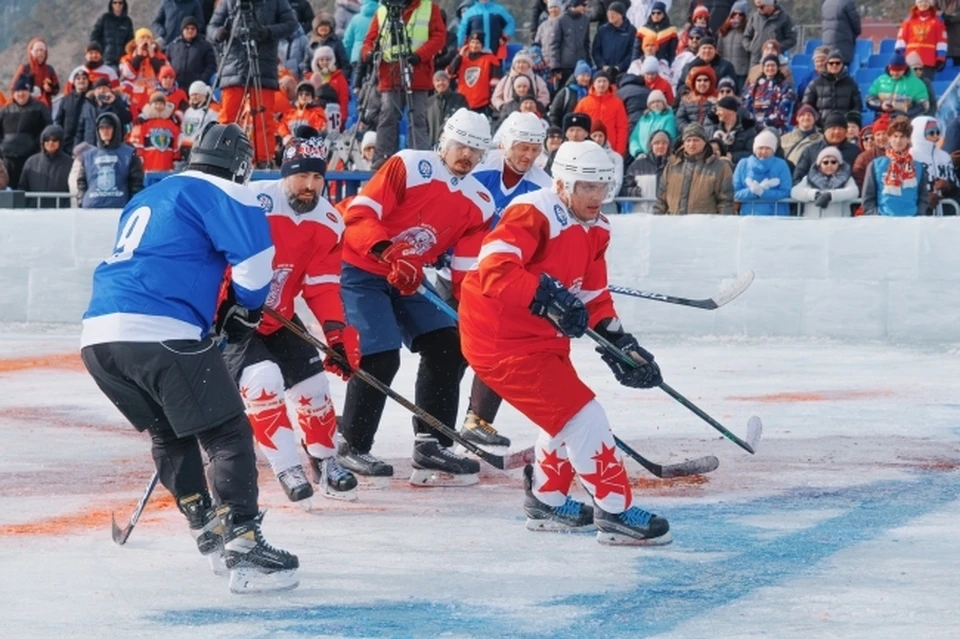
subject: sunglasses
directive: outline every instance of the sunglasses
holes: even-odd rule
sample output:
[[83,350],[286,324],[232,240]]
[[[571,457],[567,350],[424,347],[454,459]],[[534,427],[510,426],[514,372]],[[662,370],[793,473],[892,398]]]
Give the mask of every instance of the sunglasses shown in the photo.
[[842,66],[844,62],[840,61],[828,61],[827,64],[829,66]]
[[934,135],[940,137],[941,133],[939,129],[932,129],[925,132],[925,136],[929,136]]
[[819,164],[824,165],[837,165],[840,163],[835,160],[824,160]]
[[705,77],[700,77],[695,80],[696,83],[706,82],[709,83],[710,81],[710,79]]
[[650,14],[651,16],[656,15],[663,15],[663,12],[658,10],[654,10],[653,12],[652,10]]
[[719,89],[719,94],[722,95],[733,95],[734,93],[733,89],[724,88],[723,89]]

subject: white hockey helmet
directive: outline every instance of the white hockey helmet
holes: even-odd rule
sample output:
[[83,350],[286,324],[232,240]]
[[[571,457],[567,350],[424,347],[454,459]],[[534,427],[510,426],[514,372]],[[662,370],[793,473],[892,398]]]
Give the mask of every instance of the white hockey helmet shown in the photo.
[[616,179],[616,171],[614,163],[606,151],[592,140],[586,140],[579,142],[569,141],[562,143],[556,153],[552,168],[552,177],[563,181],[565,190],[572,193],[575,183],[579,181],[608,184],[608,194],[604,201],[609,201],[613,195],[610,191]]
[[501,145],[503,149],[508,150],[516,143],[531,143],[542,145],[546,136],[546,131],[542,120],[533,113],[516,111],[509,115],[502,125]]
[[439,141],[439,147],[442,151],[448,142],[457,142],[466,146],[487,152],[491,143],[491,134],[489,120],[483,115],[464,108],[460,108],[446,120]]

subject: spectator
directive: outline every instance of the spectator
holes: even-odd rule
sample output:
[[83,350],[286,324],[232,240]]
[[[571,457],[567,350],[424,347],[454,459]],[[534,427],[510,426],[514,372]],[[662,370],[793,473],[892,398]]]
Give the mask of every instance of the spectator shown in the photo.
[[803,103],[812,106],[824,119],[829,113],[836,112],[844,114],[853,111],[859,113],[862,107],[862,101],[859,88],[855,80],[847,73],[840,50],[833,50],[827,57],[826,70],[808,86],[803,96]]
[[[334,21],[327,13],[321,12],[314,18],[309,47],[310,51],[309,55],[312,59],[317,48],[324,46],[330,47],[334,53],[336,66],[349,78],[351,70],[348,54],[341,38],[334,30]],[[382,7],[382,18],[386,17],[386,9]],[[374,14],[379,15],[379,12]]]
[[710,119],[716,121],[716,126],[712,138],[721,142],[726,150],[723,156],[729,156],[732,164],[736,165],[752,153],[755,138],[758,133],[756,121],[750,112],[742,108],[736,97],[728,96],[718,100],[715,113]]
[[737,162],[733,177],[733,185],[736,201],[741,202],[739,215],[776,216],[788,216],[790,212],[790,204],[770,201],[786,199],[790,196],[792,181],[790,169],[785,160],[775,156],[779,144],[776,133],[769,129],[765,129],[755,136],[753,143],[753,154]]
[[[770,40],[763,44],[763,56],[776,55],[781,61],[781,72],[792,86],[796,86],[790,66],[783,66],[782,61],[780,43],[774,40]],[[764,75],[762,63],[758,63],[750,67],[745,86],[753,84]]]
[[862,32],[860,16],[854,0],[824,0],[821,10],[822,22],[822,36],[824,45],[840,52],[844,64],[848,65],[852,63],[855,51],[855,42]]
[[121,134],[126,127],[132,124],[132,114],[126,102],[120,97],[123,93],[118,89],[111,89],[108,82],[104,77],[94,83],[92,99],[88,99],[81,111],[74,142],[75,146],[85,141],[90,147],[95,147],[97,143],[97,136],[96,123],[102,114],[108,112],[115,114],[120,122],[119,130]]
[[671,24],[665,2],[654,2],[651,9],[648,19],[645,24],[638,29],[637,36],[642,40],[649,36],[655,37],[657,45],[657,58],[663,60],[672,65],[677,55],[679,39],[677,29]]
[[869,125],[862,128],[860,134],[860,144],[861,152],[866,151],[870,151],[874,148],[873,141],[873,125]]
[[341,38],[343,37],[352,18],[359,14],[362,9],[362,3],[358,0],[336,0],[334,12],[335,35]]
[[860,149],[858,145],[850,143],[847,137],[847,123],[844,115],[837,113],[833,113],[824,118],[824,140],[818,143],[810,145],[802,154],[794,169],[793,176],[793,183],[797,185],[814,164],[821,150],[828,146],[836,147],[840,152],[845,163],[852,166],[860,153]]
[[647,108],[648,97],[651,93],[651,89],[645,85],[642,79],[636,75],[624,74],[620,79],[617,91],[617,96],[623,103],[627,113],[628,130],[632,131]]
[[792,198],[804,203],[800,210],[800,216],[808,218],[849,217],[851,213],[851,202],[859,196],[859,189],[852,175],[852,169],[843,159],[839,151],[834,147],[825,147],[818,155],[816,162],[798,184],[793,187],[790,193]]
[[685,131],[688,125],[694,123],[703,125],[710,114],[714,113],[717,96],[717,80],[711,67],[696,67],[689,73],[686,81],[687,91],[682,97],[676,111],[677,128],[681,131]]
[[658,90],[662,91],[667,100],[668,105],[673,105],[675,101],[675,97],[672,84],[660,75],[660,68],[656,58],[646,58],[643,63],[640,69],[643,80],[643,84],[651,91]]
[[679,84],[682,86],[685,82],[690,70],[695,67],[709,66],[714,70],[714,74],[718,81],[726,78],[730,78],[736,82],[737,75],[735,69],[731,63],[718,55],[716,45],[714,38],[709,35],[701,39],[697,54],[685,67],[682,71]]
[[84,67],[78,67],[71,75],[68,84],[71,88],[71,92],[61,98],[54,122],[61,130],[61,145],[64,152],[68,155],[72,155],[79,123],[84,107],[89,101],[87,94],[91,87],[88,73]]
[[198,21],[192,16],[186,16],[181,24],[180,36],[168,44],[166,48],[166,54],[170,65],[174,70],[181,86],[188,87],[195,81],[209,82],[217,70],[217,57],[213,46],[203,37],[199,35]]
[[845,114],[847,122],[847,139],[851,144],[860,145],[861,140],[860,136],[862,121],[862,116],[859,110],[855,111],[850,111]]
[[710,16],[710,11],[706,7],[699,3],[691,2],[691,13],[689,21],[689,27],[680,34],[678,45],[678,52],[682,52],[686,50],[690,32],[694,29],[699,29],[701,32],[701,39],[707,37],[713,37],[713,31],[709,28]]
[[852,172],[853,177],[857,185],[858,190],[862,191],[864,181],[867,169],[872,161],[877,158],[885,155],[888,146],[887,131],[891,123],[889,115],[886,114],[875,120],[872,126],[872,148],[868,149],[864,148],[854,161]]
[[[798,77],[794,78],[798,103],[802,102],[810,85],[828,71],[827,66],[827,59],[832,51],[823,45],[815,49],[812,56],[813,66],[808,72],[805,77]],[[844,65],[841,63],[841,70]]]
[[928,116],[919,116],[912,121],[912,131],[910,152],[914,160],[922,166],[930,201],[931,214],[943,215],[943,211],[939,204],[942,199],[956,199],[960,192],[958,176],[950,155],[938,147],[941,136],[941,127],[936,119]]
[[790,132],[781,137],[781,141],[784,157],[792,166],[796,166],[803,152],[809,147],[823,140],[823,136],[816,127],[816,122],[819,115],[813,107],[805,103],[797,110],[797,126]]
[[594,121],[591,126],[590,139],[606,151],[614,165],[615,169],[615,179],[610,191],[614,194],[619,193],[623,180],[623,156],[612,149],[607,138],[607,132],[605,124],[599,121]]
[[[71,74],[71,79],[78,69],[82,69],[86,72],[90,86],[101,78],[106,78],[110,83],[111,88],[116,88],[120,87],[119,76],[114,68],[104,63],[101,49],[99,44],[92,42],[87,45],[84,56],[85,60],[83,65],[75,69]],[[70,80],[69,78],[66,90],[69,94],[71,90]]]
[[[627,16],[634,25],[643,25],[647,23],[656,1],[652,0],[630,0]],[[665,2],[660,2],[663,6],[661,10],[665,15],[669,11],[673,4],[673,0],[665,0]]]
[[758,64],[766,55],[763,51],[764,44],[769,40],[774,40],[778,42],[782,52],[791,50],[797,43],[797,31],[791,18],[775,0],[754,0],[758,10],[749,17],[743,39],[743,45],[750,53],[751,64]]
[[493,0],[477,0],[477,2],[463,13],[458,28],[458,44],[463,45],[471,32],[475,31],[484,34],[484,48],[492,52],[501,59],[500,50],[506,39],[511,38],[515,35],[515,22],[513,16],[504,6]]
[[530,35],[535,41],[538,28],[547,18],[549,14],[549,4],[547,0],[533,0],[530,4],[530,9],[529,17],[531,18],[529,22],[530,26]]
[[293,35],[278,41],[278,63],[283,67],[279,70],[281,75],[287,74],[297,82],[305,77],[309,70],[309,65],[313,59],[308,55],[309,47],[309,41],[299,24]]
[[350,140],[342,138],[337,141],[335,150],[328,165],[334,170],[343,171],[370,171],[375,156],[376,146],[376,131],[368,131],[363,134],[358,144],[357,138],[352,136]]
[[672,83],[672,73],[670,64],[665,60],[657,58],[657,45],[656,36],[652,35],[646,35],[640,41],[640,51],[643,55],[634,60],[628,68],[627,73],[637,75],[643,75],[642,66],[648,60],[653,60],[657,63],[660,76],[665,80]]
[[[131,106],[136,113],[144,105],[152,92],[156,90],[160,70],[166,65],[167,59],[154,39],[151,30],[144,28],[139,28],[135,33],[135,40],[127,44],[127,53],[120,61],[120,77],[125,91],[129,96]],[[92,137],[87,143],[95,144]]]
[[653,213],[655,208],[659,181],[670,156],[671,138],[665,131],[655,131],[647,142],[648,152],[641,154],[628,166],[620,193],[621,197],[636,197],[643,198],[648,201],[633,203],[632,213]]
[[577,142],[586,140],[589,136],[592,128],[592,119],[588,114],[577,112],[565,115],[563,121],[563,130],[564,140]]
[[764,76],[759,79],[754,85],[748,85],[744,91],[744,108],[754,114],[758,123],[763,126],[776,128],[781,131],[788,125],[795,100],[795,95],[791,86],[780,71],[780,65],[778,57],[773,54],[763,59]]
[[349,57],[350,64],[354,67],[359,64],[363,45],[364,39],[378,7],[378,0],[363,0],[359,11],[350,19],[343,36],[343,45]]
[[682,132],[683,145],[669,158],[658,187],[657,203],[654,212],[658,214],[684,215],[689,214],[733,214],[732,168],[729,163],[718,158],[708,144],[707,131],[699,124],[693,123],[686,126]]
[[908,122],[898,121],[891,124],[888,130],[888,142],[889,146],[884,155],[877,158],[871,163],[866,172],[863,190],[863,214],[901,217],[927,215],[929,194],[923,166],[912,157],[909,146],[912,127]]
[[188,161],[189,152],[200,133],[208,123],[217,121],[219,114],[219,105],[212,101],[212,93],[210,87],[204,82],[197,80],[190,85],[188,98],[189,104],[183,115],[182,121],[181,134],[179,141],[180,152],[184,162]]
[[586,60],[590,65],[589,19],[586,14],[587,0],[571,0],[566,12],[560,17],[558,35],[554,41],[552,51],[546,57],[556,60],[559,66],[552,70],[558,78],[558,82],[566,82],[579,60]]
[[589,93],[592,77],[592,72],[588,62],[582,60],[578,60],[568,84],[558,92],[550,106],[548,113],[548,121],[555,126],[561,126],[566,115],[574,112],[579,101]]
[[[706,35],[702,29],[695,27],[689,33],[687,43],[683,51],[679,52],[671,64],[671,78],[677,88],[677,96],[682,95],[683,84],[686,80],[683,74],[684,70],[696,57],[702,40]],[[682,82],[680,78],[684,78]]]
[[709,22],[705,25],[712,34],[716,34],[732,10],[732,6],[736,3],[732,0],[691,0],[689,10],[688,22],[693,22],[693,17],[698,7],[703,7],[707,10]]
[[944,22],[947,34],[948,47],[947,50],[947,56],[953,60],[955,66],[960,66],[960,0],[943,0],[941,13],[941,17]]
[[[410,127],[408,133],[409,147],[417,149],[427,149],[429,142],[426,113],[428,93],[433,87],[433,59],[445,47],[446,33],[438,4],[422,0],[412,0],[401,14],[404,24],[411,28],[414,24],[422,25],[411,31],[411,53],[407,60],[412,67]],[[376,168],[397,152],[399,144],[399,118],[408,99],[402,88],[400,72],[401,68],[397,58],[400,53],[390,44],[387,30],[382,33],[380,27],[386,18],[386,8],[381,5],[375,15],[364,41],[362,60],[365,64],[371,60],[375,45],[379,40],[382,53],[378,71],[379,79],[378,87],[381,101],[377,130]],[[421,29],[427,8],[430,12],[427,29]]]
[[717,46],[720,56],[732,64],[736,75],[737,87],[743,87],[750,67],[750,55],[743,45],[743,35],[745,31],[747,19],[747,2],[742,0],[733,3],[728,17],[719,27],[717,33]]
[[738,98],[739,92],[735,89],[737,89],[735,82],[732,78],[727,77],[719,80],[717,85],[718,99],[727,96]]
[[559,59],[553,57],[554,53],[560,49],[554,49],[554,41],[559,38],[560,20],[562,13],[562,0],[548,0],[547,5],[547,15],[546,19],[542,21],[536,29],[533,42],[540,45],[544,59],[551,70],[560,68]]
[[328,124],[325,109],[320,105],[316,103],[316,88],[310,81],[304,81],[298,85],[297,90],[296,101],[289,110],[282,114],[278,130],[285,147],[296,137],[295,132],[301,126],[309,126],[319,132],[326,131]]
[[934,89],[931,81],[926,74],[926,70],[918,53],[914,51],[906,56],[906,62],[913,72],[923,83],[926,89],[927,94],[928,108],[924,114],[936,118],[938,107],[938,97]]
[[615,89],[611,84],[609,74],[603,71],[597,71],[594,75],[590,91],[577,105],[575,111],[586,114],[591,117],[591,122],[603,122],[607,129],[608,137],[611,147],[622,156],[627,153],[627,142],[629,134],[626,110],[622,101],[617,97]]
[[41,136],[42,150],[28,158],[23,168],[18,185],[19,190],[30,192],[69,192],[68,178],[72,164],[72,158],[62,150],[64,132],[58,125],[50,125],[43,129]]
[[202,31],[206,25],[202,6],[199,0],[160,0],[158,7],[151,25],[151,29],[158,43],[164,47],[179,36],[183,29],[184,20],[189,17],[193,18],[195,28]]
[[339,106],[340,118],[334,118],[337,128],[341,133],[347,116],[350,97],[350,91],[349,84],[343,72],[336,65],[334,50],[327,46],[321,46],[316,49],[313,55],[312,66],[312,73],[310,80],[314,87],[319,91],[322,86],[329,85],[336,93],[336,102]]
[[430,147],[434,147],[439,142],[439,138],[443,125],[450,116],[460,108],[469,108],[467,102],[463,95],[455,91],[451,90],[450,77],[444,70],[435,71],[433,82],[435,93],[428,99],[427,114]]
[[512,89],[514,80],[519,76],[524,76],[530,81],[531,93],[544,109],[550,104],[550,94],[546,82],[533,72],[531,55],[522,51],[514,56],[509,73],[496,84],[491,99],[491,105],[495,110],[499,110],[503,104],[513,98]]
[[[492,114],[492,95],[495,86],[500,86],[502,72],[499,59],[490,52],[483,49],[483,33],[473,32],[470,36],[464,51],[453,61],[447,71],[450,77],[458,79],[458,91],[464,98],[469,109],[488,116]],[[443,121],[438,124],[442,128]],[[441,132],[438,128],[437,135]]]
[[911,10],[910,16],[903,22],[898,33],[896,45],[896,50],[906,55],[916,51],[920,56],[928,74],[944,69],[948,48],[946,28],[943,21],[939,17],[933,0],[916,0],[915,5]]
[[100,115],[96,121],[97,145],[86,150],[75,162],[79,164],[77,178],[77,198],[82,208],[102,208],[119,209],[124,207],[131,197],[143,189],[144,177],[143,165],[133,148],[122,141],[120,121],[114,113],[107,112]]
[[180,87],[176,79],[176,73],[171,66],[165,66],[161,71],[159,76],[160,82],[157,90],[166,96],[166,101],[172,104],[179,117],[188,106],[189,102],[186,90]]
[[98,43],[102,50],[104,61],[115,69],[119,69],[119,63],[125,52],[125,47],[128,42],[134,39],[134,29],[132,21],[128,15],[128,7],[127,0],[108,0],[108,10],[100,16],[92,29],[89,40]]
[[632,130],[629,141],[629,156],[634,157],[649,153],[648,143],[656,131],[665,131],[672,140],[678,136],[676,119],[667,102],[666,97],[662,91],[654,90],[647,99],[647,109]]
[[174,106],[163,92],[159,90],[153,93],[148,102],[141,111],[130,135],[130,141],[141,159],[144,171],[172,171],[175,159],[179,152],[178,142],[180,135],[179,123],[174,114]]
[[[294,13],[296,20],[301,27],[304,34],[309,34],[312,30],[312,25],[315,15],[314,11],[311,5],[311,0],[288,0],[291,9]],[[205,9],[205,15],[208,16],[207,23],[209,23],[209,16],[212,16],[212,10],[208,14]]]
[[593,41],[592,53],[594,64],[600,69],[610,72],[612,80],[616,81],[620,75],[626,72],[632,60],[636,57],[638,46],[635,27],[625,17],[626,9],[620,1],[615,1],[610,4],[606,17],[607,22],[599,27]]
[[11,84],[11,88],[15,86],[21,78],[27,79],[36,98],[50,109],[53,98],[60,90],[60,83],[54,68],[47,63],[48,49],[46,42],[41,38],[34,38],[29,41],[26,49],[28,62],[20,66],[15,73]]
[[530,78],[525,75],[517,75],[513,77],[513,82],[510,100],[500,105],[500,107],[497,111],[497,128],[513,113],[519,110],[521,103],[525,98],[533,98]]
[[45,127],[51,123],[50,111],[46,105],[31,95],[32,87],[28,76],[21,76],[13,87],[12,100],[5,106],[0,109],[0,156],[5,164],[10,184],[19,184],[21,173],[28,158],[40,150],[40,138]]
[[879,113],[892,113],[896,111],[902,112],[911,118],[926,112],[929,107],[928,93],[924,84],[912,71],[907,64],[903,53],[895,52],[887,66],[885,73],[873,81],[868,91],[866,102],[868,107]]

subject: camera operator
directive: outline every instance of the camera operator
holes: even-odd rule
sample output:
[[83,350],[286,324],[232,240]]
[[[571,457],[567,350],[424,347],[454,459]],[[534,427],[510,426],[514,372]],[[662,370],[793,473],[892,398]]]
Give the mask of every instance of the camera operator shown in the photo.
[[223,45],[229,41],[229,47],[223,53],[222,70],[219,79],[222,99],[219,120],[223,124],[235,122],[244,105],[244,96],[249,90],[253,128],[252,140],[255,148],[255,161],[258,167],[265,167],[273,154],[277,124],[275,119],[274,96],[279,87],[277,59],[279,41],[293,35],[298,25],[296,17],[287,0],[222,0],[215,9],[208,28],[208,35],[213,42]]
[[[434,59],[445,47],[447,36],[439,5],[431,0],[386,0],[378,7],[363,43],[361,58],[365,64],[372,60],[376,51],[380,52],[379,75],[380,106],[374,167],[378,167],[399,150],[399,123],[407,98],[403,84],[403,61],[410,66],[411,103],[409,109],[408,147],[423,150],[429,149],[430,142],[427,124],[427,100],[429,91],[433,88]],[[391,42],[388,15],[388,4],[399,5],[402,9],[400,20],[409,41],[409,52]]]

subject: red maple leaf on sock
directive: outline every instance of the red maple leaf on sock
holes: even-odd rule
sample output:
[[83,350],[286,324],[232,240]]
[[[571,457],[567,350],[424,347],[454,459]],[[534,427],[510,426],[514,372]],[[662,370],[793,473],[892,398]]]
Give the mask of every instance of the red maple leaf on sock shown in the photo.
[[628,476],[622,462],[616,457],[616,447],[608,447],[602,443],[600,452],[590,458],[596,462],[596,469],[594,473],[586,474],[581,474],[581,479],[594,487],[594,497],[599,500],[611,494],[623,494],[625,501],[624,508],[629,508],[632,501],[632,493]]
[[538,462],[540,469],[546,476],[546,480],[542,485],[537,488],[537,492],[548,492],[557,491],[564,495],[568,494],[574,475],[573,467],[568,459],[560,458],[557,451],[545,452],[543,459]]

